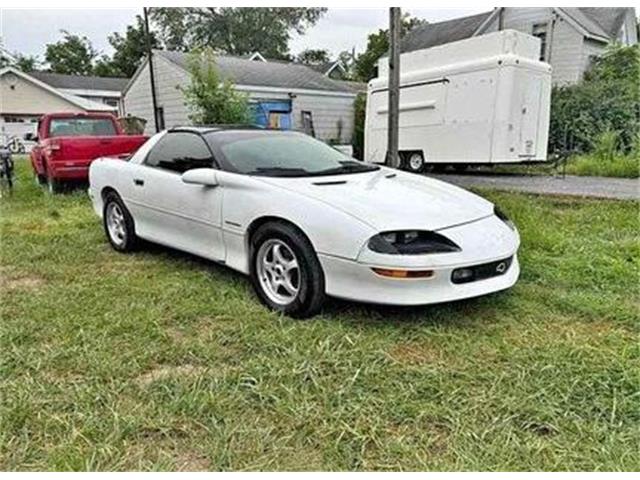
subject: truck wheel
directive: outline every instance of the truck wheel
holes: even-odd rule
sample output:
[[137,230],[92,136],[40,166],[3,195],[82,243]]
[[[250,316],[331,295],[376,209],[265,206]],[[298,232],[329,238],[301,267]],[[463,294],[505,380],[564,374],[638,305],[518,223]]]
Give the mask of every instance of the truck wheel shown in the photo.
[[46,184],[47,182],[47,178],[43,175],[41,175],[36,172],[34,172],[34,180],[38,186],[41,186]]
[[404,169],[410,172],[415,173],[422,173],[424,169],[425,165],[424,157],[421,152],[412,152],[404,155]]
[[61,193],[63,190],[64,184],[60,181],[52,177],[48,176],[46,178],[46,182],[48,190],[50,194],[54,194]]

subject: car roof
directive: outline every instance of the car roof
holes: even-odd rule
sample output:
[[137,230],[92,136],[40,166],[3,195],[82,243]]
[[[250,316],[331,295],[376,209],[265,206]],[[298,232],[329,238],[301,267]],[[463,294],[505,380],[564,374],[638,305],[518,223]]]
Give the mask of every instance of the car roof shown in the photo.
[[220,131],[249,130],[265,130],[263,127],[258,125],[226,124],[227,125],[222,125],[186,126],[177,126],[166,130],[169,132],[189,132],[203,134]]

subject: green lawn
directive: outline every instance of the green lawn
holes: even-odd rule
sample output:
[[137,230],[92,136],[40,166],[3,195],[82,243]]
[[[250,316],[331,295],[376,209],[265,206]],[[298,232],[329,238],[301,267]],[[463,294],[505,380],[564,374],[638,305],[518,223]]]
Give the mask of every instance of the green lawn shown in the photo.
[[2,297],[0,307],[0,470],[170,469],[263,470],[639,470],[640,379],[639,316],[640,229],[637,203],[482,192],[512,215],[523,236],[521,281],[510,291],[475,300],[421,308],[384,308],[331,300],[320,316],[302,322],[272,314],[259,305],[245,278],[225,268],[165,248],[150,246],[133,255],[116,254],[108,245],[84,191],[52,197],[35,187],[25,162],[19,162],[19,181],[14,194],[0,199]]
[[474,171],[486,173],[503,173],[527,175],[558,175],[564,173],[568,175],[612,177],[623,178],[638,178],[640,174],[640,154],[636,153],[625,155],[617,155],[612,159],[608,160],[592,155],[576,155],[566,159],[566,164],[549,162],[545,163],[526,165],[508,165],[476,168],[469,171]]

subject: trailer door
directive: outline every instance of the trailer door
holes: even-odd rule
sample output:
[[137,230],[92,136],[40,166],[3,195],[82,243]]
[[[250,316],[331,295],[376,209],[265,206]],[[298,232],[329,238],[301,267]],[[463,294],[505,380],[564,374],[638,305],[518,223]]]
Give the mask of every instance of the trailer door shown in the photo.
[[515,77],[522,85],[522,94],[520,114],[519,149],[518,156],[522,158],[535,158],[537,149],[539,120],[541,105],[543,83],[541,76],[526,75],[522,71]]

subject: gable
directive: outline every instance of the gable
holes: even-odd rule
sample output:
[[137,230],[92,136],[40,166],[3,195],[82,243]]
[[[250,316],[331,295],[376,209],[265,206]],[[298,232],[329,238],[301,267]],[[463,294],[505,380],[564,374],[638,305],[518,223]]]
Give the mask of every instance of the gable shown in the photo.
[[14,74],[10,83],[7,76],[13,72],[6,72],[0,79],[0,96],[2,100],[1,108],[3,113],[15,113],[37,115],[53,111],[66,112],[81,112],[85,110],[60,96],[55,94],[20,76]]

